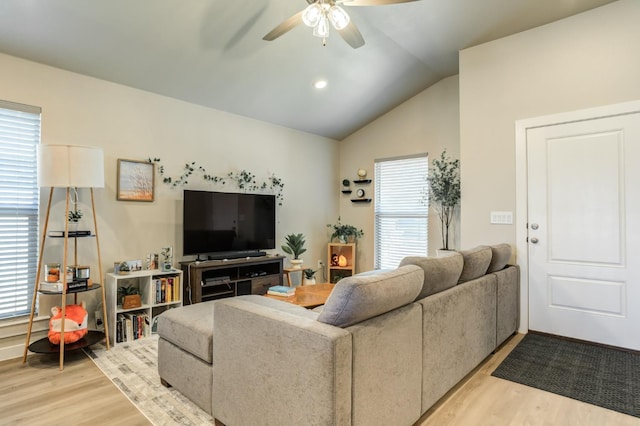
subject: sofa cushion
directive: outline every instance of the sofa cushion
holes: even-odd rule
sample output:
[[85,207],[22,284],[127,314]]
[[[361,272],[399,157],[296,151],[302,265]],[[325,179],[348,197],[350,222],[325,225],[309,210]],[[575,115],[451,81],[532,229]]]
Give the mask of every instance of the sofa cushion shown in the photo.
[[213,314],[216,301],[206,302],[170,309],[162,313],[158,318],[158,333],[160,337],[168,341],[208,363],[212,363],[213,318]]
[[488,268],[487,273],[491,273],[496,272],[503,269],[507,264],[511,256],[511,246],[505,243],[491,246],[492,255],[490,264]]
[[444,257],[430,257],[412,256],[406,257],[401,261],[400,266],[409,265],[416,265],[422,268],[424,272],[424,280],[422,288],[416,300],[420,299],[447,289],[456,285],[461,275],[463,267],[463,258],[461,254],[453,251],[452,254]]
[[[212,363],[213,327],[214,310],[217,300],[215,300],[166,310],[158,318],[158,334],[164,339],[208,363]],[[257,295],[239,296],[252,303],[273,308],[299,316],[315,320],[318,314],[297,305]]]
[[360,274],[345,278],[339,281],[328,298],[317,320],[321,322],[341,327],[346,327],[385,313],[413,302],[420,292],[423,285],[423,271],[420,267],[413,265],[407,265],[391,271],[372,274]]
[[462,272],[460,277],[458,283],[462,283],[468,281],[478,278],[486,274],[488,268],[492,257],[492,249],[488,246],[478,246],[478,247],[468,250],[458,252],[463,256],[464,263]]

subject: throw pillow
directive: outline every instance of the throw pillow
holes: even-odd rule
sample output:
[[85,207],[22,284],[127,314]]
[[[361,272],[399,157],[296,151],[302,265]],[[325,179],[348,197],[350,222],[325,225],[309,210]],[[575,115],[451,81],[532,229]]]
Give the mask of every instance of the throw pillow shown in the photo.
[[464,261],[463,269],[460,277],[458,283],[462,283],[468,281],[478,278],[486,274],[488,268],[492,257],[492,249],[488,246],[480,246],[469,250],[460,251],[460,253],[463,257]]
[[341,327],[346,327],[385,313],[413,302],[421,290],[423,283],[423,271],[420,267],[413,265],[407,265],[391,271],[372,274],[360,274],[345,278],[339,281],[328,298],[317,320],[321,322]]
[[424,280],[422,288],[416,300],[418,300],[433,294],[440,292],[456,285],[461,275],[464,261],[462,255],[453,251],[450,255],[443,257],[430,257],[412,256],[406,257],[401,261],[400,266],[409,265],[416,265],[422,268],[424,272]]
[[491,246],[492,255],[490,264],[488,268],[487,273],[495,272],[503,269],[507,264],[511,256],[511,246],[507,243]]

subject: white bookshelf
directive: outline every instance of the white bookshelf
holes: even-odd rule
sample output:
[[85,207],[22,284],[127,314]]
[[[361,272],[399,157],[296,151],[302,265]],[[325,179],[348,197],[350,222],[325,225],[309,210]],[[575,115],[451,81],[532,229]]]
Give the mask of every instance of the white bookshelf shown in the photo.
[[[148,318],[148,324],[145,332],[137,338],[145,338],[150,336],[157,316],[168,309],[182,305],[183,285],[183,270],[175,269],[167,271],[157,269],[153,270],[134,271],[126,274],[107,273],[105,279],[107,306],[107,321],[109,328],[109,337],[112,348],[122,343],[117,341],[118,334],[117,329],[120,315],[128,317]],[[124,309],[118,300],[118,291],[119,287],[134,287],[138,289],[141,296],[141,306],[136,308]],[[164,301],[160,301],[157,292],[157,285],[162,283],[165,279],[165,288]],[[170,279],[173,283],[171,297],[169,298],[166,291],[166,284]]]

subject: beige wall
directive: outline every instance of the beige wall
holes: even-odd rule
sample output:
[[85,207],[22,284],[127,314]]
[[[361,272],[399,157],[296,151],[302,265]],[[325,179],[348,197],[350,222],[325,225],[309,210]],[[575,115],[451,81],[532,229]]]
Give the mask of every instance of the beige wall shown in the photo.
[[461,231],[462,247],[471,247],[478,244],[508,242],[515,246],[516,235],[514,226],[489,224],[490,211],[515,211],[515,138],[514,125],[516,120],[640,99],[640,57],[637,50],[640,37],[640,0],[622,0],[567,19],[466,50],[460,52],[460,140],[462,187]]
[[[147,253],[158,253],[161,247],[173,245],[178,261],[182,258],[182,188],[173,189],[157,180],[154,203],[116,202],[116,170],[118,158],[144,160],[150,157],[160,157],[169,175],[179,176],[185,163],[195,161],[210,173],[219,175],[244,169],[254,173],[260,179],[274,173],[284,180],[284,205],[278,209],[277,253],[287,233],[302,232],[307,236],[308,251],[304,256],[309,266],[316,267],[317,260],[326,257],[326,224],[338,215],[338,147],[336,141],[203,107],[0,54],[0,99],[42,107],[42,142],[98,146],[104,148],[106,188],[95,190],[103,267],[106,273],[117,259],[143,259]],[[90,263],[94,280],[98,279],[94,242],[83,241],[80,263]],[[215,186],[193,176],[186,187],[190,189],[231,190],[235,188]],[[45,259],[61,261],[60,247],[48,241]],[[88,194],[81,192],[82,210],[89,213]],[[54,196],[54,208],[65,210],[60,196]],[[49,190],[42,190],[41,205],[45,208]],[[58,214],[53,223],[62,223]]]
[[[455,158],[459,158],[458,77],[454,75],[439,82],[407,101],[350,136],[340,143],[340,179],[354,179],[359,168],[367,169],[369,178],[374,178],[374,160],[423,153],[429,153],[431,158],[439,155],[445,147],[449,155]],[[343,223],[348,223],[364,230],[365,236],[358,241],[358,252],[357,267],[358,271],[372,270],[374,263],[374,204],[352,203],[349,196],[340,194],[340,212]],[[441,244],[439,222],[436,215],[431,211],[429,218],[429,253],[434,254]],[[459,247],[459,227],[454,223],[454,237],[451,241],[454,247]],[[368,194],[373,198],[373,184],[363,187]],[[335,186],[335,192],[339,193],[340,186]]]

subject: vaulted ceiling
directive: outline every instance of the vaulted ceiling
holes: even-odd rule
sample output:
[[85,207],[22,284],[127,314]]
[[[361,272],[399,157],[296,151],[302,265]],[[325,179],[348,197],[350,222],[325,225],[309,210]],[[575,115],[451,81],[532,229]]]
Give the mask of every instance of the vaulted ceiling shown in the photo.
[[[303,24],[271,42],[261,38],[278,24],[308,6],[304,0],[1,0],[0,4],[0,52],[167,96],[307,132],[340,140],[441,79],[458,73],[458,51],[462,49],[558,20],[609,3],[614,0],[424,0],[394,5],[358,7],[343,6],[361,32],[366,44],[354,50],[333,30],[325,45]],[[313,82],[323,78],[329,83],[324,90],[314,89]]]

